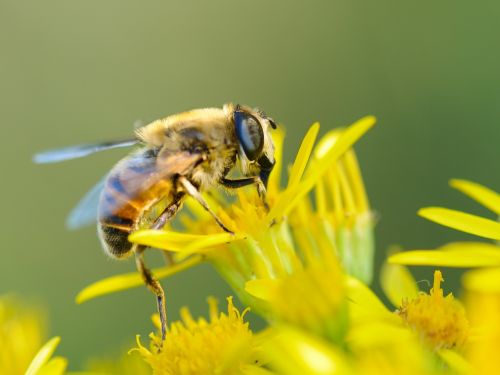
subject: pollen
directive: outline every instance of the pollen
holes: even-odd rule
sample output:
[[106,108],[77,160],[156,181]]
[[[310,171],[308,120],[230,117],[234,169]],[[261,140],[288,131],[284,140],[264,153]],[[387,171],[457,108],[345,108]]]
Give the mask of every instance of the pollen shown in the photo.
[[403,301],[402,305],[398,312],[405,323],[418,333],[423,340],[436,349],[457,347],[464,344],[468,336],[468,332],[469,324],[465,314],[465,310],[462,304],[452,296],[451,292],[445,297],[441,285],[444,280],[440,271],[436,270],[434,274],[434,283],[429,294],[421,292],[418,297],[411,300]]
[[138,345],[137,349],[144,359],[151,367],[154,374],[162,375],[221,374],[239,374],[247,367],[254,367],[257,360],[254,355],[253,344],[253,335],[244,319],[247,310],[240,312],[234,305],[229,296],[227,313],[220,313],[215,299],[209,297],[209,320],[202,318],[194,319],[187,308],[181,310],[182,320],[171,324],[166,339],[161,346],[161,338],[157,335],[151,333],[151,349],[146,349],[137,338]]

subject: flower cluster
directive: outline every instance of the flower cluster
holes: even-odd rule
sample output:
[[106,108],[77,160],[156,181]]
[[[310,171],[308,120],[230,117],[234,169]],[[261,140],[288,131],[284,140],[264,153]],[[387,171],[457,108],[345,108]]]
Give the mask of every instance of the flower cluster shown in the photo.
[[[320,124],[314,124],[306,134],[292,165],[287,169],[282,165],[283,129],[275,131],[276,167],[270,177],[265,204],[253,187],[239,189],[235,198],[216,190],[207,192],[205,199],[232,233],[223,232],[210,216],[193,201],[187,200],[176,225],[159,230],[134,231],[129,241],[166,251],[174,263],[153,271],[157,278],[167,277],[203,262],[211,264],[227,282],[246,309],[236,308],[231,297],[227,299],[227,312],[220,312],[215,299],[209,298],[209,318],[194,318],[186,307],[181,312],[182,321],[169,323],[166,340],[151,332],[149,345],[143,345],[140,338],[128,357],[111,365],[95,364],[90,370],[114,373],[161,374],[243,374],[247,375],[296,374],[497,374],[500,370],[500,357],[496,355],[500,344],[500,246],[486,242],[465,242],[448,244],[436,250],[414,250],[392,254],[377,275],[374,271],[374,215],[370,207],[353,146],[375,123],[374,117],[366,117],[345,128],[328,132],[316,143]],[[496,241],[500,240],[500,224],[496,221],[444,208],[434,207],[420,210],[420,215],[437,223]],[[443,290],[444,275],[436,269],[432,287],[422,291],[405,265],[479,268],[465,274],[463,281],[465,296],[463,302]],[[59,339],[53,339],[34,355],[42,340],[38,337],[26,353],[11,353],[24,369],[33,357],[28,373],[63,373],[65,366],[65,359],[50,358]],[[81,302],[109,293],[141,285],[140,275],[133,273],[101,280],[84,289],[76,299]],[[500,196],[491,190],[469,181],[452,180],[452,186],[500,215]],[[267,321],[267,328],[253,332],[244,318],[249,308]],[[2,331],[9,314],[0,302],[0,347],[6,335],[20,335]],[[369,288],[374,278],[379,282],[386,297],[381,299]],[[159,317],[152,319],[159,330]],[[286,182],[282,170],[289,171]]]
[[[431,265],[464,268],[476,268],[467,272],[463,275],[463,283],[466,294],[466,301],[469,318],[473,329],[471,341],[466,349],[467,355],[477,374],[497,374],[500,368],[500,359],[497,354],[500,347],[500,247],[497,243],[485,242],[454,242],[433,250],[414,250],[394,255],[388,259],[393,263],[411,265]],[[439,224],[477,236],[496,241],[500,241],[500,223],[490,219],[442,207],[431,207],[420,209],[419,214],[424,217]],[[454,179],[449,183],[453,187],[484,206],[496,215],[500,215],[500,195],[486,187],[470,181]]]

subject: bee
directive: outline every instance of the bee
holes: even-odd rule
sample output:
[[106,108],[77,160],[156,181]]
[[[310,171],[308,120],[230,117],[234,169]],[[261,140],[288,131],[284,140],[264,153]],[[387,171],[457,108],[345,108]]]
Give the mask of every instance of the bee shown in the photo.
[[[221,108],[203,108],[172,115],[136,129],[134,138],[121,141],[81,145],[38,153],[34,158],[35,163],[52,163],[82,157],[99,151],[122,147],[139,146],[136,150],[118,162],[101,182],[86,195],[69,215],[67,223],[68,227],[75,229],[97,219],[97,233],[105,253],[114,258],[124,258],[134,254],[137,268],[147,287],[157,296],[157,305],[161,321],[162,339],[166,338],[166,318],[165,295],[161,285],[145,264],[143,254],[146,247],[128,242],[128,235],[141,228],[160,229],[173,218],[180,209],[186,197],[192,197],[210,214],[223,231],[231,232],[211,209],[200,193],[218,185],[232,189],[254,184],[265,205],[265,197],[267,181],[275,163],[273,142],[270,133],[270,128],[276,128],[276,123],[261,111],[245,106],[226,104]],[[242,177],[233,179],[228,177],[233,170],[238,170]]]

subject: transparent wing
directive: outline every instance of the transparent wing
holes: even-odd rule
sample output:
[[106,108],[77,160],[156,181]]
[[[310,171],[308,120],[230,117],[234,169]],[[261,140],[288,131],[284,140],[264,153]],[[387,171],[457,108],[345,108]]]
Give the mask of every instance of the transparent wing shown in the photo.
[[98,206],[101,193],[105,185],[106,175],[89,191],[88,191],[73,209],[68,216],[66,220],[66,227],[71,230],[75,230],[94,223],[97,219]]
[[96,152],[117,148],[129,147],[138,143],[138,140],[134,139],[129,139],[127,140],[114,141],[92,144],[85,144],[41,152],[34,155],[33,161],[38,164],[54,163],[72,159],[81,158]]
[[115,220],[118,213],[119,218],[135,219],[143,203],[159,198],[168,193],[172,186],[172,177],[177,176],[188,176],[193,170],[204,158],[203,154],[184,151],[172,153],[159,156],[148,156],[148,150],[142,150],[131,155],[118,164],[108,175],[99,210],[100,219],[106,221]]

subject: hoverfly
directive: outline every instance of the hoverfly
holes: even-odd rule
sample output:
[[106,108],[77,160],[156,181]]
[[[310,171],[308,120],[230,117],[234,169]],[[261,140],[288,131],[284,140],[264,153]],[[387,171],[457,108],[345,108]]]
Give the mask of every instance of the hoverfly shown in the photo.
[[[231,189],[254,184],[265,205],[265,195],[268,178],[274,166],[274,146],[269,131],[276,126],[275,122],[262,112],[246,106],[227,104],[220,108],[203,108],[172,115],[136,129],[134,138],[122,141],[82,145],[39,153],[34,158],[35,163],[52,163],[82,157],[99,151],[122,147],[139,146],[136,150],[118,162],[107,175],[103,181],[88,193],[71,213],[67,223],[70,228],[77,228],[86,224],[96,217],[88,213],[93,201],[97,201],[97,221],[98,234],[103,248],[109,256],[120,259],[135,254],[137,268],[147,286],[156,296],[161,320],[162,338],[166,337],[166,320],[165,295],[161,286],[144,263],[143,253],[146,247],[128,242],[128,235],[140,228],[160,229],[175,216],[187,196],[194,198],[214,219],[224,231],[231,232],[210,208],[201,193],[218,184]],[[243,178],[231,179],[226,176],[238,166]]]

